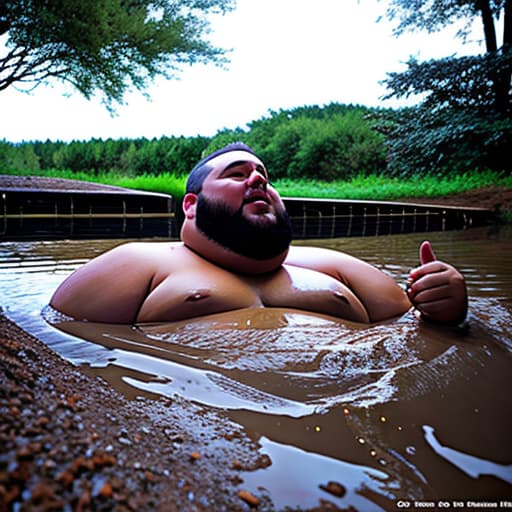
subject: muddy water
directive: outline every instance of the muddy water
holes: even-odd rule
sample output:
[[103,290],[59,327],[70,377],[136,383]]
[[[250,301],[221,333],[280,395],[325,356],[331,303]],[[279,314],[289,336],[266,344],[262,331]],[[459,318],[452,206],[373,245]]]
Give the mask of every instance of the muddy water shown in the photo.
[[[428,235],[439,258],[453,263],[464,273],[469,287],[471,312],[467,329],[452,330],[419,323],[411,312],[389,323],[366,326],[294,310],[264,309],[232,312],[181,323],[122,326],[65,321],[49,314],[58,329],[47,324],[39,314],[57,285],[78,265],[119,241],[103,241],[0,244],[0,266],[1,306],[8,315],[88,373],[102,376],[128,396],[181,396],[218,411],[245,427],[248,434],[258,441],[269,462],[268,468],[240,473],[245,487],[257,495],[268,494],[277,507],[314,507],[326,500],[341,508],[351,505],[358,510],[396,510],[398,499],[457,501],[510,499],[512,495],[512,402],[509,395],[512,388],[512,230],[479,229]],[[344,250],[371,262],[403,283],[410,268],[418,264],[417,250],[423,235],[403,235],[382,237],[317,241],[313,244]],[[340,497],[325,490],[329,482],[341,483],[346,492]]]

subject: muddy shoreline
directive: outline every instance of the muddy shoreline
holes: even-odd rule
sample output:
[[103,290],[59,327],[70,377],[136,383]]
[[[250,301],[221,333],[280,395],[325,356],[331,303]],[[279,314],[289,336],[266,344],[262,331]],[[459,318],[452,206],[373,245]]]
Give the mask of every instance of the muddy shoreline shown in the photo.
[[183,400],[128,400],[108,386],[103,380],[85,375],[34,337],[25,332],[4,316],[0,314],[0,511],[15,510],[39,511],[60,510],[174,511],[197,510],[248,510],[257,506],[258,510],[274,510],[264,495],[255,496],[243,491],[243,471],[261,468],[269,462],[258,453],[258,445],[244,434],[239,426]]

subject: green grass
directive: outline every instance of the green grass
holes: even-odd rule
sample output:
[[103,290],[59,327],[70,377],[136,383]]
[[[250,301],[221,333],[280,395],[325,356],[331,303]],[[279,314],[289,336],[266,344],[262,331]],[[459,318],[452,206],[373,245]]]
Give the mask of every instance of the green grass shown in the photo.
[[115,182],[109,182],[109,184],[128,188],[169,194],[177,198],[183,196],[187,177],[185,176],[178,176],[168,173],[164,173],[157,176],[149,175],[143,175],[135,177],[117,177]]
[[[466,191],[493,185],[512,188],[512,177],[504,173],[487,171],[483,172],[472,172],[448,177],[420,176],[413,178],[393,178],[382,175],[358,176],[348,181],[329,182],[306,180],[290,180],[284,179],[275,181],[274,185],[283,197],[328,198],[362,200],[398,200],[402,198],[449,196]],[[172,194],[179,202],[184,194],[186,176],[178,176],[168,173],[157,175],[143,175],[134,177],[110,173],[91,174],[60,170],[51,171],[1,172],[11,174],[37,175],[82,180],[148,191]],[[512,216],[509,212],[504,215]]]
[[110,172],[99,173],[97,174],[81,172],[74,172],[70,170],[61,170],[53,169],[44,171],[17,171],[1,170],[0,174],[16,175],[21,176],[39,176],[79,180],[140,190],[163,193],[172,195],[176,197],[182,197],[185,189],[186,176],[178,176],[168,173],[164,173],[157,176],[153,175],[143,175],[134,177]]
[[401,198],[426,197],[437,197],[457,194],[466,191],[494,185],[512,188],[512,177],[499,173],[489,171],[468,173],[460,176],[444,177],[423,176],[416,178],[393,178],[380,175],[358,176],[348,181],[327,183],[319,181],[301,181],[279,180],[275,184],[282,196],[295,197],[307,197],[364,200],[397,200]]

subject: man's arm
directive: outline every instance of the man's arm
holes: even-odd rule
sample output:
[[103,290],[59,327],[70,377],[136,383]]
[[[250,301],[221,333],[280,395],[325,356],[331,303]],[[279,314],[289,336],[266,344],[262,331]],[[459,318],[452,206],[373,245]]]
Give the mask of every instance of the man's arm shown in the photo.
[[312,247],[292,246],[286,260],[287,264],[313,269],[331,276],[348,286],[359,299],[366,309],[371,322],[381,321],[398,316],[404,313],[411,307],[411,303],[405,293],[392,278],[366,262],[344,253],[327,249]]
[[130,243],[115,248],[91,260],[68,277],[57,289],[50,301],[50,305],[59,311],[78,320],[113,323],[131,323],[135,321],[138,312],[147,294],[153,275],[150,255],[144,244]]

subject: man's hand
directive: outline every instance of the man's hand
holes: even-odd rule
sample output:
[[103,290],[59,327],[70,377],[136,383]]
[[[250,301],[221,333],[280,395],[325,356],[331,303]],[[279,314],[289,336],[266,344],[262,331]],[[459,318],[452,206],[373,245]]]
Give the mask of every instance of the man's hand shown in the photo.
[[408,295],[410,300],[420,313],[428,320],[441,323],[456,324],[463,322],[467,313],[467,293],[464,278],[460,272],[450,265],[441,261],[437,260],[431,246],[430,242],[426,241],[421,244],[419,251],[421,266],[412,270],[409,275],[409,284]]

